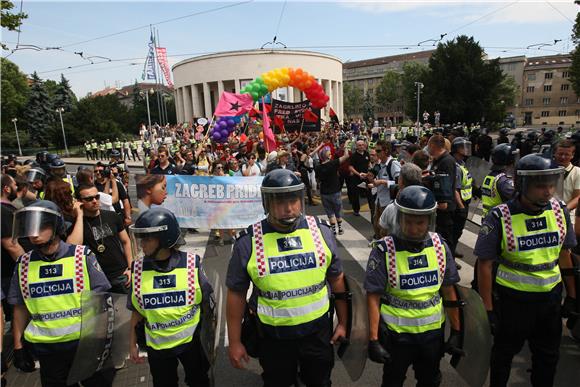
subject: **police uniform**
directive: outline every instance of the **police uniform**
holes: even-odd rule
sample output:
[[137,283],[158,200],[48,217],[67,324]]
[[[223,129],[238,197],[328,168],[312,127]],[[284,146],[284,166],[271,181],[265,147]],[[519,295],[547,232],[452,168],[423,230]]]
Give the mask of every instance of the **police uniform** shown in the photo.
[[91,160],[92,158],[92,147],[90,142],[88,141],[87,141],[84,143],[86,156],[87,160]]
[[98,159],[98,146],[99,148],[97,141],[93,140],[91,142],[91,147],[93,159],[96,160]]
[[196,254],[173,250],[169,258],[164,261],[142,258],[133,262],[132,267],[131,293],[127,300],[127,307],[145,318],[145,338],[149,364],[154,386],[178,386],[177,361],[181,362],[185,372],[186,385],[205,386],[210,384],[207,374],[209,364],[200,344],[199,333],[202,316],[201,309],[202,301],[208,299],[213,290],[200,264],[201,258]]
[[107,140],[105,144],[107,154],[106,155],[107,158],[110,158],[111,153],[113,149],[113,145],[111,141],[109,140]]
[[286,233],[277,232],[265,219],[249,227],[235,242],[227,274],[226,285],[230,291],[245,294],[252,282],[254,290],[250,300],[251,309],[256,310],[258,329],[261,333],[258,345],[258,357],[263,370],[262,376],[265,386],[289,386],[295,383],[298,364],[300,369],[300,379],[308,386],[330,386],[330,376],[334,363],[334,353],[330,340],[332,336],[332,318],[329,298],[330,290],[326,283],[327,279],[339,276],[342,272],[342,265],[336,254],[337,246],[329,224],[309,216],[299,218],[293,231]]
[[513,180],[505,173],[505,169],[502,167],[495,167],[484,179],[481,189],[482,195],[483,212],[482,216],[486,217],[490,210],[494,207],[511,199],[514,193],[514,187]]
[[473,179],[463,160],[456,160],[456,188],[459,192],[464,208],[456,208],[453,214],[453,245],[456,249],[466,223],[470,203],[473,196],[472,187],[473,183]]
[[[93,254],[86,246],[69,244],[60,240],[57,252],[53,257],[47,258],[37,251],[33,250],[20,257],[11,282],[8,300],[12,305],[24,305],[30,314],[31,320],[24,333],[24,339],[32,345],[40,363],[40,378],[43,386],[65,386],[67,377],[74,360],[80,336],[81,324],[81,292],[88,290],[95,292],[106,292],[111,286]],[[99,372],[83,382],[83,386],[107,386],[112,384],[112,373]]]

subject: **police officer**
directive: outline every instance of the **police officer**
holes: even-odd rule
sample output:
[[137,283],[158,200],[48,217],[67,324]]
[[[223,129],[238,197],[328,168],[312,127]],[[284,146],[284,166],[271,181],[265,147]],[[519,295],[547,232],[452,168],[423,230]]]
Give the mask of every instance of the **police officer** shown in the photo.
[[[285,169],[277,169],[268,173],[263,180],[261,189],[266,218],[249,227],[235,242],[227,274],[227,319],[230,361],[235,368],[242,368],[249,358],[246,350],[247,338],[241,336],[241,325],[246,305],[246,293],[251,281],[254,290],[249,307],[255,317],[255,329],[259,332],[257,356],[263,369],[262,377],[265,386],[291,386],[296,382],[298,368],[300,368],[300,378],[306,386],[330,386],[330,377],[334,362],[333,343],[344,337],[347,315],[347,307],[344,295],[345,285],[341,262],[336,255],[337,247],[329,225],[304,214],[304,185],[296,175]],[[338,324],[333,333],[330,303],[330,291],[327,286],[327,280],[336,297],[335,305],[338,317]]]
[[[565,169],[536,153],[521,158],[516,165],[516,184],[517,196],[506,203],[494,208],[484,220],[478,236],[474,252],[478,259],[479,291],[485,305],[494,337],[491,361],[490,386],[506,386],[509,378],[512,359],[520,351],[527,339],[532,355],[531,384],[535,386],[553,386],[558,359],[562,328],[561,314],[562,280],[560,269],[573,267],[569,249],[577,245],[566,204],[552,197]],[[566,278],[567,296],[565,306],[574,305],[576,297],[573,278]],[[495,279],[491,276],[494,263],[498,265]],[[497,297],[492,300],[492,286]]]
[[448,342],[444,344],[444,329],[445,317],[442,298],[451,301],[458,300],[453,285],[460,280],[451,251],[440,235],[434,232],[437,203],[433,194],[429,189],[421,186],[409,186],[402,189],[395,200],[397,211],[396,229],[393,235],[387,236],[376,244],[369,257],[364,287],[367,291],[369,326],[369,338],[368,355],[373,362],[384,363],[382,386],[403,386],[408,366],[413,365],[418,386],[438,386],[441,381],[439,364],[444,351],[462,356],[459,340],[461,325],[457,308],[449,308],[451,334]]
[[47,181],[47,183],[55,179],[60,179],[66,182],[71,188],[71,192],[75,192],[74,186],[75,186],[72,176],[68,174],[66,168],[66,164],[60,158],[56,158],[51,162],[50,167],[50,176]]
[[[81,292],[86,291],[103,292],[109,289],[110,285],[93,254],[86,246],[69,244],[63,241],[66,231],[64,219],[57,205],[49,201],[39,200],[15,213],[13,238],[28,238],[34,248],[20,257],[11,282],[8,300],[14,306],[13,333],[16,362],[29,361],[16,354],[22,351],[24,339],[32,345],[40,363],[40,377],[42,386],[66,386],[67,377],[74,360],[80,336],[81,324]],[[86,386],[110,386],[113,378],[100,372],[81,382]],[[22,369],[23,364],[16,364],[17,368]]]
[[179,361],[185,369],[185,383],[190,386],[209,386],[208,374],[209,364],[200,344],[200,320],[209,316],[204,315],[208,309],[204,307],[213,291],[201,266],[201,258],[197,254],[180,251],[179,246],[183,244],[178,223],[173,213],[166,209],[159,207],[143,212],[129,229],[136,251],[132,269],[131,294],[127,302],[128,308],[132,310],[130,348],[131,359],[138,364],[145,360],[140,357],[135,328],[140,321],[144,321],[145,341],[149,364],[154,386],[178,386],[177,366]]
[[113,149],[113,143],[108,139],[107,138],[105,143],[106,153],[106,157],[109,158]]
[[130,145],[132,158],[134,162],[136,158],[137,159],[140,161],[141,161],[141,159],[138,153],[138,142],[137,140],[133,140]]
[[[457,137],[452,141],[451,153],[456,161],[456,172],[457,170],[456,180],[455,199],[457,206],[453,214],[453,241],[452,245],[457,249],[457,245],[462,234],[467,219],[469,207],[473,194],[472,189],[473,179],[465,164],[465,160],[471,155],[472,143],[463,137]],[[453,251],[454,257],[462,258],[464,256],[456,251]]]
[[95,162],[98,158],[98,147],[99,147],[98,143],[95,139],[91,139],[91,148],[93,160],[95,160]]
[[113,149],[119,152],[120,154],[122,151],[122,143],[118,137],[117,136],[113,144]]
[[482,128],[478,137],[476,141],[476,154],[481,158],[487,161],[489,161],[492,148],[492,140],[491,136],[489,136],[487,128]]
[[90,141],[86,140],[84,144],[86,156],[87,160],[92,160],[92,150]]
[[510,169],[514,164],[519,153],[519,150],[515,149],[509,144],[500,144],[493,149],[492,156],[492,165],[491,170],[484,180],[481,187],[483,208],[483,217],[487,216],[488,212],[494,207],[511,199],[514,193],[514,189],[512,177],[507,174],[512,172]]
[[499,132],[500,133],[498,138],[497,141],[497,145],[504,143],[508,143],[510,142],[508,137],[507,136],[509,132],[509,129],[504,127],[505,128],[501,128]]
[[538,136],[536,132],[532,131],[528,133],[527,133],[525,141],[522,143],[522,147],[520,148],[521,152],[520,156],[523,157],[531,153],[535,152],[537,148],[537,144]]
[[101,141],[99,144],[98,148],[99,150],[99,160],[103,160],[107,158],[106,146],[105,142]]

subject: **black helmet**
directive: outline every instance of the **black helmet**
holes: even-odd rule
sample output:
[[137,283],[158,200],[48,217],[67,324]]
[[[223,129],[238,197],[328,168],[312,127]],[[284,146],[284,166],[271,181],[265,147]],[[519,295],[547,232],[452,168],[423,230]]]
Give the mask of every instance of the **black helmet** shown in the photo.
[[[296,221],[300,218],[304,210],[304,183],[292,172],[286,169],[276,169],[266,174],[262,182],[261,191],[264,210],[267,215],[269,220],[279,224],[280,226],[287,227],[294,225]],[[273,205],[280,201],[294,200],[296,199],[300,200],[301,206],[299,214],[295,213],[285,215],[278,218],[273,211]]]
[[51,164],[53,160],[57,159],[60,157],[56,154],[48,153],[46,156],[46,162],[49,166]]
[[504,143],[496,146],[493,150],[491,155],[492,161],[494,165],[505,166],[511,165],[515,163],[517,158],[519,155],[519,149],[512,147],[510,144]]
[[[129,229],[134,246],[134,255],[138,258],[143,257],[154,259],[160,249],[177,247],[183,244],[183,240],[178,222],[174,214],[167,209],[160,207],[154,207],[140,214],[134,225],[130,226]],[[138,252],[143,250],[137,240],[150,237],[154,237],[158,239],[159,243],[155,250],[139,254]]]
[[453,140],[451,147],[451,152],[452,154],[457,153],[463,150],[463,151],[462,155],[467,156],[471,156],[472,144],[469,140],[463,137],[458,137]]
[[49,151],[41,151],[36,154],[36,162],[40,165],[41,165],[47,162],[46,160],[49,153],[47,152]]
[[50,164],[50,169],[66,168],[66,165],[62,159],[58,158],[57,158],[53,160],[52,161]]
[[544,198],[533,198],[528,196],[530,192],[529,188],[533,185],[539,183],[553,185],[556,189],[562,181],[561,178],[563,176],[565,169],[557,164],[554,160],[544,157],[541,154],[535,153],[523,157],[516,163],[516,190],[527,198],[531,202],[539,208],[545,207],[548,203]]
[[515,138],[520,139],[523,137],[523,133],[521,131],[514,134]]
[[63,237],[66,235],[66,229],[65,222],[60,209],[54,202],[45,200],[38,200],[25,207],[15,212],[14,217],[13,239],[38,236],[48,227],[52,227],[52,235],[48,241],[40,245],[35,245],[39,248],[52,243],[56,235]]
[[544,139],[546,140],[550,140],[550,141],[554,138],[556,134],[554,130],[550,129],[551,130],[547,130],[544,134]]
[[46,174],[43,169],[39,168],[30,168],[26,173],[26,181],[30,183],[32,183],[39,180],[43,182],[43,184],[46,180]]
[[532,131],[527,133],[527,139],[532,141],[536,141],[538,137],[538,134],[534,131]]
[[120,158],[121,156],[120,152],[117,150],[112,150],[111,153],[111,158]]
[[[424,241],[428,236],[428,232],[434,230],[437,205],[436,199],[432,191],[423,186],[413,185],[402,189],[395,200],[395,206],[397,209],[397,223],[398,227],[395,233],[401,239],[418,242]],[[428,228],[425,228],[423,233],[415,235],[411,235],[406,227],[409,216],[429,216]]]
[[509,131],[509,129],[504,127],[505,128],[501,128],[499,132],[501,133],[499,134],[508,135]]

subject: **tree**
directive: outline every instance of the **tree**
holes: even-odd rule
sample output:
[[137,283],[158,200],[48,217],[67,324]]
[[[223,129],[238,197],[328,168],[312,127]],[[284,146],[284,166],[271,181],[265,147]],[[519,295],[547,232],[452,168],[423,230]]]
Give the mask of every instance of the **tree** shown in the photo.
[[11,147],[16,145],[15,136],[10,129],[13,125],[11,121],[14,118],[21,119],[23,110],[28,100],[29,90],[27,83],[26,77],[19,69],[17,65],[7,59],[1,58],[1,96],[1,124],[3,129],[2,138],[3,147]]
[[70,87],[69,82],[61,73],[61,80],[58,84],[55,91],[53,98],[53,106],[58,108],[59,107],[63,107],[65,112],[69,112],[73,109],[73,105],[76,101],[76,97]]
[[[580,95],[580,12],[577,12],[575,23],[572,32],[572,42],[576,45],[572,53],[572,62],[570,70],[570,76],[572,84],[572,87],[577,95]],[[580,1],[575,1],[576,4],[580,4]]]
[[367,91],[364,96],[363,109],[363,120],[366,122],[372,121],[374,118],[375,106],[374,95],[368,91]]
[[401,74],[391,70],[388,70],[384,75],[375,91],[376,95],[376,100],[377,104],[383,106],[387,111],[392,110],[390,108],[392,104],[398,100],[401,96],[400,88],[401,84]]
[[29,98],[23,112],[24,120],[30,134],[30,140],[33,146],[37,146],[48,147],[49,144],[53,143],[55,139],[55,135],[53,127],[54,117],[54,111],[51,107],[51,101],[42,81],[35,72],[32,77],[32,83],[30,90]]
[[501,104],[502,97],[510,100],[514,97],[504,83],[506,76],[499,67],[499,60],[484,61],[484,52],[481,46],[472,37],[460,36],[453,40],[439,44],[429,61],[430,71],[425,81],[424,95],[425,97],[422,103],[426,110],[438,110],[447,122],[502,122],[505,103]]
[[[417,97],[416,94],[417,88],[414,82],[420,82],[425,83],[427,77],[429,72],[429,67],[423,64],[416,62],[408,62],[403,65],[403,73],[401,77],[403,100],[403,109],[407,117],[412,117],[412,121],[416,121],[416,101]],[[422,95],[422,100],[424,100]]]
[[[1,0],[0,5],[0,23],[2,28],[6,28],[10,31],[18,31],[23,19],[25,19],[29,16],[23,12],[15,13],[10,12],[8,11],[14,8],[14,4],[10,1],[5,0]],[[2,49],[7,49],[6,45],[0,42]]]
[[351,85],[350,83],[345,83],[343,92],[344,104],[344,113],[348,116],[352,116],[361,113],[361,110],[363,103],[364,96],[361,88],[355,85]]

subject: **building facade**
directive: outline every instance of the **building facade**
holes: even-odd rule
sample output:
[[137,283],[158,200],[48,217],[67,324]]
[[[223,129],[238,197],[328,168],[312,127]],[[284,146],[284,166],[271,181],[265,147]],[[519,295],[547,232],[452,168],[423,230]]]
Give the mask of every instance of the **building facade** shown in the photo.
[[[332,107],[342,121],[343,114],[342,82],[342,63],[339,59],[329,55],[313,52],[289,50],[245,50],[205,55],[184,60],[172,66],[176,105],[178,122],[189,122],[195,117],[212,117],[220,96],[223,91],[238,93],[247,84],[263,73],[277,68],[288,67],[301,68],[314,76],[322,86],[330,99],[326,108],[322,110],[321,117],[328,120],[329,108]],[[299,90],[289,86],[275,90],[271,97],[290,102],[298,102],[305,99],[304,94]]]

